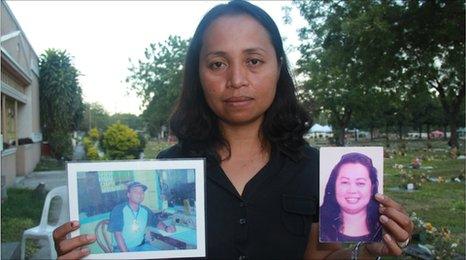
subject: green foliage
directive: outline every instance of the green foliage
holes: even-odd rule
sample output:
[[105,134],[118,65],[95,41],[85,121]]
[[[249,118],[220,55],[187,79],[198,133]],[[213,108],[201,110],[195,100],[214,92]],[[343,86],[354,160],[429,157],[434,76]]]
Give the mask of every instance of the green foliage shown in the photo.
[[141,117],[131,114],[127,113],[119,114],[118,112],[117,114],[113,114],[111,117],[111,122],[114,123],[120,123],[128,125],[128,127],[129,127],[136,130],[142,130],[143,128],[143,122]]
[[144,135],[141,133],[137,133],[137,135],[139,142],[139,146],[130,150],[129,153],[135,158],[139,158],[139,157],[142,151],[143,152],[146,145],[146,141]]
[[[82,141],[86,155],[87,159],[90,160],[99,160],[101,159],[99,155],[98,144],[99,143],[98,138],[96,140],[95,138],[101,136],[94,133],[96,133],[92,128],[90,132],[89,130],[88,136],[83,137]],[[92,131],[94,135],[95,136],[91,139],[89,136]]]
[[[302,56],[298,62],[298,72],[306,78],[301,91],[310,98],[314,98],[318,108],[331,112],[330,119],[331,123],[340,135],[338,144],[344,144],[342,129],[350,125],[357,127],[377,128],[395,126],[401,137],[403,127],[410,126],[420,129],[424,125],[445,124],[444,117],[449,125],[452,136],[450,142],[453,146],[458,146],[456,139],[456,128],[459,122],[463,122],[465,89],[464,76],[465,4],[459,1],[345,1],[332,0],[323,2],[319,1],[293,1],[308,22],[308,26],[300,30],[300,38],[302,42],[299,48]],[[441,107],[444,112],[443,116],[436,113]]]
[[64,134],[78,128],[83,116],[83,111],[82,92],[78,82],[79,71],[72,65],[71,58],[67,52],[53,49],[48,49],[40,58],[39,81],[40,113],[42,128],[44,135],[44,139],[49,141],[53,153],[56,158],[67,157],[70,155],[71,145],[70,136]]
[[98,149],[94,146],[89,146],[86,150],[86,156],[88,160],[99,160],[100,158],[98,153]]
[[102,131],[106,129],[108,125],[112,123],[111,117],[101,104],[95,102],[93,103],[84,103],[84,114],[80,129],[86,131],[92,128],[96,128]]
[[105,149],[107,156],[111,159],[129,159],[136,158],[132,153],[131,155],[132,150],[136,149],[140,146],[140,142],[137,134],[134,130],[123,124],[117,123],[108,127],[104,134],[103,141],[103,146]]
[[[2,202],[1,221],[1,242],[4,243],[21,241],[22,233],[27,229],[38,225],[40,221],[45,196],[36,194],[32,190],[11,188],[7,190],[8,197],[6,201]],[[26,257],[30,256],[40,249],[39,241],[27,241],[26,246]],[[27,206],[25,206],[25,202],[27,202]]]
[[144,152],[145,158],[150,159],[155,159],[156,157],[160,152],[161,151],[170,147],[172,145],[168,142],[156,140],[150,140],[147,144],[144,150]]
[[98,129],[96,128],[92,128],[92,129],[88,131],[87,135],[89,136],[90,140],[94,141],[94,142],[98,141],[100,137],[100,133]]
[[10,188],[7,192],[8,196],[7,200],[2,203],[1,220],[1,242],[12,242],[21,240],[21,236],[24,230],[39,224],[45,196],[36,194],[32,190],[24,189]]
[[50,145],[52,154],[55,158],[60,159],[67,159],[71,158],[72,154],[72,149],[71,136],[69,133],[62,130],[57,130],[51,133],[50,133],[48,137],[48,141]]
[[163,125],[167,125],[169,115],[180,93],[182,82],[182,75],[183,67],[189,41],[181,39],[179,36],[170,36],[164,43],[150,44],[149,48],[145,48],[145,60],[139,60],[137,65],[132,64],[129,70],[131,75],[125,80],[131,84],[131,89],[135,91],[139,97],[143,98],[143,104],[145,107],[142,117],[151,136],[156,136]]
[[90,138],[85,136],[84,138],[83,136],[82,142],[83,144],[85,149],[88,147],[92,146],[93,144]]
[[48,171],[65,170],[65,162],[60,160],[56,160],[56,159],[48,157],[41,157],[41,158],[39,162],[34,169],[35,172],[42,171]]
[[[336,143],[340,145],[345,145],[344,130],[348,126],[353,115],[361,112],[366,115],[368,111],[367,106],[371,106],[369,111],[377,111],[376,105],[380,105],[380,101],[391,97],[393,82],[385,80],[393,75],[386,68],[394,63],[393,58],[393,50],[386,46],[394,40],[389,31],[389,21],[379,19],[383,11],[378,5],[369,1],[352,1],[344,2],[330,1],[326,2],[306,1],[296,1],[295,3],[308,22],[310,27],[301,28],[300,37],[303,42],[299,48],[302,56],[298,62],[298,72],[305,76],[309,79],[303,84],[304,92],[315,98],[318,107],[330,112],[330,122],[335,130],[337,138]],[[371,118],[380,118],[380,115],[375,115]]]

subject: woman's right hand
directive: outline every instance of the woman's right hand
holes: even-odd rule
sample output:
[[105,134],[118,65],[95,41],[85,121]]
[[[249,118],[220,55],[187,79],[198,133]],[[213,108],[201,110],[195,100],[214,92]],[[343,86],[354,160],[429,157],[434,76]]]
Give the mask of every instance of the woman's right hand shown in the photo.
[[81,235],[68,240],[67,236],[69,233],[79,228],[79,221],[71,221],[64,224],[57,228],[53,232],[53,237],[58,258],[59,259],[79,259],[87,256],[90,252],[88,248],[84,246],[94,242],[96,239],[95,235]]

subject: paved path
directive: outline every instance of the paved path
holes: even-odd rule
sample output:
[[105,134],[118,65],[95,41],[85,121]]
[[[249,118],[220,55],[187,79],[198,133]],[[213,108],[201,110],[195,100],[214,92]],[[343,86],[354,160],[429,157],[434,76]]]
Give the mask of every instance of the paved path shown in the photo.
[[66,171],[49,171],[47,172],[33,172],[25,176],[17,177],[15,181],[14,187],[23,188],[35,189],[40,183],[45,183],[45,189],[49,191],[50,190],[58,186],[67,185],[67,176]]
[[85,157],[85,152],[84,147],[82,143],[83,142],[78,142],[75,148],[74,147],[73,155],[72,157],[74,161],[79,160],[83,160]]

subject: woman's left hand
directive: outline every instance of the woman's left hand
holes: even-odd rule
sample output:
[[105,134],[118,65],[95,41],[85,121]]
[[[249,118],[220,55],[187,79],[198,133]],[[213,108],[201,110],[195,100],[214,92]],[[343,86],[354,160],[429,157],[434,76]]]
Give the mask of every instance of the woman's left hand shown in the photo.
[[380,194],[376,194],[375,198],[380,204],[379,210],[380,214],[380,221],[386,233],[383,236],[383,241],[380,243],[371,243],[366,245],[366,248],[369,253],[376,256],[387,255],[394,255],[398,256],[402,254],[402,249],[406,247],[411,238],[414,227],[413,223],[402,206],[387,196]]

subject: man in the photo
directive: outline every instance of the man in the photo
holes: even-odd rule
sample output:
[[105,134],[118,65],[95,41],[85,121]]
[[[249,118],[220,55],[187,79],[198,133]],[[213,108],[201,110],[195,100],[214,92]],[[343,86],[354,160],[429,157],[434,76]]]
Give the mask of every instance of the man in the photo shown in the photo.
[[147,207],[141,204],[144,200],[144,196],[147,186],[136,181],[127,184],[127,195],[128,201],[117,205],[113,209],[110,215],[110,220],[108,226],[108,231],[112,232],[114,236],[113,245],[114,252],[145,251],[158,250],[147,243],[146,244],[144,238],[147,226],[154,226],[166,232],[173,232],[177,229],[171,225],[167,225],[161,221],[158,221],[157,216]]

